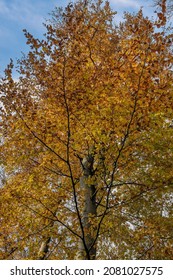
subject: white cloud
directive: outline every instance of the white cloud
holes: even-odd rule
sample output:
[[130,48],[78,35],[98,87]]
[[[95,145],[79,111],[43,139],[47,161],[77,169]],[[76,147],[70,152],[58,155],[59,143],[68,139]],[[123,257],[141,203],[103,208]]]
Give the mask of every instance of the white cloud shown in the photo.
[[142,6],[143,10],[144,16],[148,16],[150,19],[154,14],[153,0],[109,0],[110,3],[113,8],[113,9],[118,11],[119,21],[121,21],[123,16],[123,13],[126,11],[133,12],[137,12]]
[[134,0],[110,0],[110,3],[117,6],[117,8],[123,7],[121,8],[128,7],[138,9],[142,6],[141,5],[140,1]]
[[32,1],[26,0],[25,1],[17,0],[10,1],[4,0],[0,0],[0,16],[4,18],[4,20],[9,20],[13,22],[17,22],[25,28],[25,26],[28,26],[34,29],[40,29],[44,20],[43,16],[39,12],[38,6],[37,4],[37,9],[33,4],[32,6]]

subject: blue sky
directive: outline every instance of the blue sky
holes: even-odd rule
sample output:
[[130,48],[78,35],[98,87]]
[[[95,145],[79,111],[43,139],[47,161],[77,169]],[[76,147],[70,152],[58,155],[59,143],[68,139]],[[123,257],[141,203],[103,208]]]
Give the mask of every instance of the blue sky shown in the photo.
[[[49,13],[53,10],[55,6],[66,6],[69,1],[67,0],[0,0],[0,76],[3,75],[3,71],[9,62],[11,57],[16,63],[16,59],[22,57],[21,52],[27,53],[29,48],[26,44],[26,40],[22,30],[26,29],[37,38],[37,37],[41,38],[45,31],[42,23],[49,18]],[[144,12],[150,16],[152,13],[152,0],[109,0],[111,6],[114,10],[118,11],[118,19],[120,20],[124,11],[137,11],[142,6],[144,6]]]

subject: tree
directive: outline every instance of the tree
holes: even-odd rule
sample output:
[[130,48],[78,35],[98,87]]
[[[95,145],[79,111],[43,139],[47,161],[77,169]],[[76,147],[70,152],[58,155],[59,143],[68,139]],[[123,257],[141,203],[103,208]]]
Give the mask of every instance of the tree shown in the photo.
[[31,51],[18,62],[19,80],[15,82],[12,75],[13,61],[9,64],[1,81],[1,101],[3,105],[1,112],[3,142],[1,146],[2,161],[6,174],[6,181],[1,189],[1,258],[59,259],[132,258],[170,258],[172,239],[172,190],[172,129],[170,124],[173,117],[172,106],[172,52],[171,48],[172,34],[156,29],[158,23],[145,18],[141,10],[135,15],[125,13],[125,21],[114,27],[114,17],[116,13],[111,9],[108,1],[80,1],[69,3],[65,9],[54,9],[51,21],[45,24],[47,31],[43,40],[36,39],[25,30],[25,35]]
[[171,0],[155,0],[154,2],[154,6],[155,6],[157,10],[155,12],[157,13],[158,19],[158,24],[160,24],[164,26],[166,22],[166,21],[170,21],[172,17],[173,13],[173,5]]

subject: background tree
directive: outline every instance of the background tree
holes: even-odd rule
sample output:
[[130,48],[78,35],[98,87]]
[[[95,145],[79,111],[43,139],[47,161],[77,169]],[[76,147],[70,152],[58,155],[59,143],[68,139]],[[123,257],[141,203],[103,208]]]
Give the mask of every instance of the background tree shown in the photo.
[[1,258],[28,259],[103,259],[139,259],[169,259],[172,255],[172,150],[172,130],[171,121],[173,117],[172,106],[173,102],[172,89],[172,33],[158,29],[158,23],[144,17],[141,9],[136,15],[126,13],[124,21],[117,26],[114,25],[115,12],[111,10],[108,1],[78,1],[74,4],[70,3],[65,9],[54,9],[51,21],[45,24],[47,31],[43,40],[36,39],[25,30],[25,35],[31,51],[18,62],[19,80],[15,82],[12,76],[13,62],[9,64],[1,81],[1,101],[3,105],[1,111],[2,124],[1,129],[3,140],[1,147],[2,160],[6,175],[6,181],[1,189]]

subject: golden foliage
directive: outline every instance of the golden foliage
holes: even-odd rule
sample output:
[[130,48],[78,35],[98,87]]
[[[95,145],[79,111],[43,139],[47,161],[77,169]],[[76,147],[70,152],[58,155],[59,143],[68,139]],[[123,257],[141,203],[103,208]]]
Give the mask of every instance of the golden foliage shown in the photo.
[[[82,240],[85,246],[85,239],[89,231],[93,239],[93,247],[97,243],[97,258],[152,258],[170,258],[172,239],[172,214],[171,210],[172,196],[172,162],[173,154],[171,121],[173,117],[172,72],[172,52],[171,47],[172,35],[156,28],[166,23],[164,15],[159,16],[160,23],[145,18],[141,10],[135,15],[126,13],[124,22],[115,27],[116,13],[110,9],[109,2],[97,1],[79,1],[74,4],[70,3],[65,10],[55,8],[50,23],[46,25],[47,31],[43,40],[36,39],[25,30],[25,35],[31,51],[18,62],[20,76],[18,81],[14,81],[12,76],[13,62],[9,64],[1,81],[1,128],[2,142],[1,146],[2,164],[6,174],[6,181],[1,189],[1,225],[0,258],[29,259],[36,259],[42,240],[51,237],[47,259],[75,259],[78,241]],[[93,166],[86,183],[90,187],[95,186],[97,215],[89,215],[88,229],[84,227],[82,221],[83,202],[86,198],[80,184],[84,169],[84,159],[91,154],[94,159]],[[165,14],[164,0],[161,13]]]

